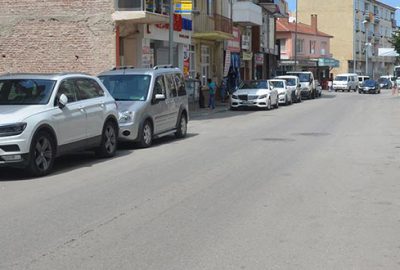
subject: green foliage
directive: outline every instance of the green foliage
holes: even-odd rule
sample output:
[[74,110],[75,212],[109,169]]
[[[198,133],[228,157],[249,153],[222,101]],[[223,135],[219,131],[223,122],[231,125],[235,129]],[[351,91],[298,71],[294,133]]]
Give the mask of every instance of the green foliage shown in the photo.
[[397,52],[398,53],[400,54],[400,30],[397,30],[393,35],[390,43],[392,44]]

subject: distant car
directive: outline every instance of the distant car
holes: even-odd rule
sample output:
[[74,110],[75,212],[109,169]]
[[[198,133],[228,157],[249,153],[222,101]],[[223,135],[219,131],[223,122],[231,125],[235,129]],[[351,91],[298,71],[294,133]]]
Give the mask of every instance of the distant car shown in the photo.
[[367,80],[363,82],[363,83],[359,89],[359,93],[362,94],[364,93],[371,94],[373,93],[374,94],[380,93],[380,87],[378,82],[374,80]]
[[43,176],[48,174],[51,170],[56,157],[71,151],[93,149],[100,157],[111,157],[115,155],[117,146],[118,124],[118,117],[117,104],[102,83],[95,77],[83,74],[68,73],[60,74],[12,74],[0,76],[0,166],[4,165],[27,169],[33,176]]
[[351,92],[349,91],[354,90],[354,92],[356,92],[358,87],[358,75],[354,73],[346,73],[342,74],[339,74],[334,78],[333,83],[333,88],[336,93],[338,90]]
[[382,78],[382,77],[378,79],[378,82],[381,89],[390,89],[392,88],[392,84],[391,80],[390,80],[387,78]]
[[282,79],[270,79],[272,80],[268,80],[268,82],[269,86],[278,91],[278,98],[279,104],[288,105],[292,104],[293,103],[292,96],[292,89],[287,87],[286,80]]
[[269,110],[273,107],[277,108],[279,107],[278,96],[278,91],[275,89],[271,89],[269,85],[267,80],[254,80],[252,81],[244,81],[238,90],[237,90],[231,95],[230,108],[231,110],[235,110],[239,108],[250,107],[261,108]]
[[292,98],[293,102],[297,102],[297,103],[302,101],[301,92],[301,85],[298,77],[297,76],[293,76],[287,75],[285,76],[278,76],[274,78],[277,79],[282,79],[286,80],[287,86],[291,91],[292,89]]
[[287,72],[287,75],[290,75],[299,77],[300,82],[301,86],[301,94],[303,98],[308,98],[313,99],[317,97],[316,88],[316,81],[315,81],[313,73],[309,71],[290,71],[292,72]]

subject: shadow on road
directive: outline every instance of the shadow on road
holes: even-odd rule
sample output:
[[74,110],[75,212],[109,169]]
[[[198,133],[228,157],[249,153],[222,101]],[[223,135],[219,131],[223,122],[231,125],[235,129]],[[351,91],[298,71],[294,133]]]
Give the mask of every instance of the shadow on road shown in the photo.
[[[80,152],[76,152],[62,156],[56,159],[50,176],[59,175],[71,171],[86,167],[91,167],[98,164],[105,163],[111,160],[120,158],[129,155],[135,151],[146,151],[146,149],[141,149],[131,143],[119,143],[116,156],[110,159],[97,158],[94,153],[90,151]],[[38,179],[30,176],[24,169],[3,167],[0,170],[0,182],[13,181],[33,180]],[[190,139],[198,135],[197,133],[188,133],[186,138],[182,139],[177,139],[172,135],[153,140],[152,148],[160,147],[160,146],[171,143],[177,143],[182,140]]]

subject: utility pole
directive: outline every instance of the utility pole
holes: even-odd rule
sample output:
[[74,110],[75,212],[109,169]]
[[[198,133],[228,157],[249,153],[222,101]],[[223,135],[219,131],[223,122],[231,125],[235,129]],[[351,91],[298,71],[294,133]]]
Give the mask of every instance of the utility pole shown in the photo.
[[356,45],[357,47],[356,40],[356,28],[355,24],[356,20],[356,1],[358,1],[359,0],[354,0],[353,3],[353,21],[354,19],[353,28],[354,26],[353,33],[353,73],[356,73]]
[[295,49],[295,63],[294,68],[296,72],[297,70],[297,36],[298,28],[297,30],[298,24],[298,0],[296,0],[296,13],[295,18],[296,16],[295,21],[296,19],[295,24],[295,47],[294,45]]
[[169,51],[168,60],[169,64],[173,65],[173,43],[174,25],[174,18],[173,1],[175,0],[169,0]]

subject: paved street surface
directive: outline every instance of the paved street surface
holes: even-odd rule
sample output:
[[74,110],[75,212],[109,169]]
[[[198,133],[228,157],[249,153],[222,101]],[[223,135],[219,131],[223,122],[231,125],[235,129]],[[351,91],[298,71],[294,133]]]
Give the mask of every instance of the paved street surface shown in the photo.
[[400,97],[392,97],[387,90],[380,95],[361,95],[354,93],[325,93],[324,97],[271,111],[251,111],[202,113],[190,122],[189,137],[183,140],[167,138],[157,141],[155,146],[149,149],[137,149],[124,145],[116,158],[109,160],[97,160],[89,153],[81,155],[76,154],[58,159],[54,174],[44,178],[31,179],[18,170],[0,169],[0,269],[160,269],[164,270],[231,269],[305,269],[386,269],[400,269]]

